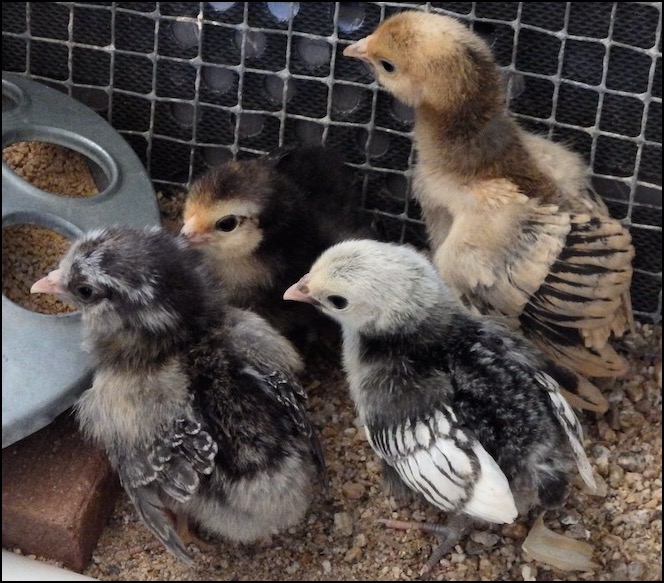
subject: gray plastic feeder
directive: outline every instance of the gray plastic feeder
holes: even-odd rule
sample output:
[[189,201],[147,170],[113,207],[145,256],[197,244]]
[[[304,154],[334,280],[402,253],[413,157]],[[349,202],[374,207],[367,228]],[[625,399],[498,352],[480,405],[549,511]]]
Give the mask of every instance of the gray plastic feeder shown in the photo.
[[[128,224],[138,226],[161,225],[159,209],[151,182],[140,160],[122,137],[97,113],[67,95],[21,76],[3,73],[2,80],[3,111],[2,116],[2,148],[20,141],[42,141],[64,146],[85,155],[97,169],[93,174],[99,191],[98,195],[82,198],[58,196],[41,190],[20,178],[2,161],[2,227],[29,223],[53,230],[71,239],[88,230],[113,224]],[[69,407],[90,384],[92,375],[88,358],[81,348],[82,333],[80,313],[48,315],[30,311],[14,303],[2,294],[2,444],[3,448],[44,427]]]

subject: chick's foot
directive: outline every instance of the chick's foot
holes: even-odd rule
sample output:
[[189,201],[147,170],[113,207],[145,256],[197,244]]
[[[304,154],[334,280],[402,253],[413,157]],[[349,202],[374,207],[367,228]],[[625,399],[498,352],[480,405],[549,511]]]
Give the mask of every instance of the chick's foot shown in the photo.
[[176,529],[181,539],[185,546],[192,543],[199,547],[200,550],[206,552],[213,552],[217,550],[217,546],[202,539],[198,533],[193,530],[186,515],[177,514],[176,519]]
[[383,524],[388,528],[403,530],[416,529],[436,535],[440,542],[438,546],[433,549],[429,558],[419,572],[420,578],[426,578],[443,557],[452,550],[455,545],[468,533],[473,523],[472,519],[460,515],[451,517],[445,524],[395,520],[389,519],[382,519],[378,521]]

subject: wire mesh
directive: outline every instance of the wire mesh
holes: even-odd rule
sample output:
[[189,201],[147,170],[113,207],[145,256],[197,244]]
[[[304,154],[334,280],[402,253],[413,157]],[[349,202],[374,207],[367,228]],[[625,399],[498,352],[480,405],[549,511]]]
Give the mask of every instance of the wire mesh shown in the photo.
[[7,2],[2,4],[3,70],[21,73],[71,94],[100,113],[127,139],[144,163],[157,190],[181,189],[208,167],[228,159],[261,155],[284,143],[321,143],[339,150],[362,177],[364,209],[381,217],[390,239],[426,244],[418,206],[409,196],[413,163],[412,112],[380,88],[364,65],[340,55],[346,45],[370,33],[386,16],[406,8],[454,15],[488,39],[504,72],[511,96],[510,107],[524,127],[568,144],[588,159],[594,183],[614,215],[629,226],[637,249],[632,294],[637,317],[657,323],[661,321],[661,251],[662,247],[661,64],[662,3],[658,2],[300,2]]

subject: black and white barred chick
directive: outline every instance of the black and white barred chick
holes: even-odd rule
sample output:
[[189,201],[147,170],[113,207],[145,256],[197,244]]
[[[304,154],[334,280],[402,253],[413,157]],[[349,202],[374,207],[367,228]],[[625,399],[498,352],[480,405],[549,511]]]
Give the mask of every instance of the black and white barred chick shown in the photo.
[[33,285],[31,292],[61,294],[80,310],[84,326],[84,346],[89,350],[94,371],[93,387],[85,391],[75,406],[80,428],[87,437],[105,449],[141,519],[171,554],[188,563],[193,562],[185,544],[189,526],[238,542],[255,542],[300,522],[315,493],[314,480],[318,476],[327,488],[322,450],[305,407],[306,395],[296,379],[303,363],[292,345],[256,314],[225,305],[219,282],[198,255],[202,252],[188,247],[184,240],[155,227],[142,229],[111,227],[86,233],[74,242],[57,269]]
[[439,277],[428,258],[409,246],[365,240],[344,242],[330,248],[314,263],[309,273],[285,292],[284,299],[308,302],[341,324],[343,332],[343,360],[351,394],[373,450],[381,458],[385,485],[391,493],[400,496],[416,494],[451,515],[445,525],[384,521],[389,526],[400,528],[416,527],[437,534],[442,540],[421,571],[427,574],[469,529],[475,519],[495,523],[511,523],[532,508],[556,508],[565,502],[571,470],[576,466],[587,486],[594,488],[593,472],[583,449],[583,433],[580,423],[559,389],[573,376],[540,352],[533,344],[489,318],[470,314]]

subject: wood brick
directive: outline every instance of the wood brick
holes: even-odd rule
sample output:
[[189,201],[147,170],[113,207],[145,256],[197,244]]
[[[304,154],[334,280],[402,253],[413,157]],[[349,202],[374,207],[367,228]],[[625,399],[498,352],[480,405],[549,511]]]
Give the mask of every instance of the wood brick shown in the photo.
[[42,430],[4,449],[2,453],[2,548],[13,549],[17,547],[24,553],[59,561],[67,568],[80,572],[86,568],[103,529],[112,511],[120,489],[119,482],[104,453],[88,444],[78,432],[72,413],[68,411]]

